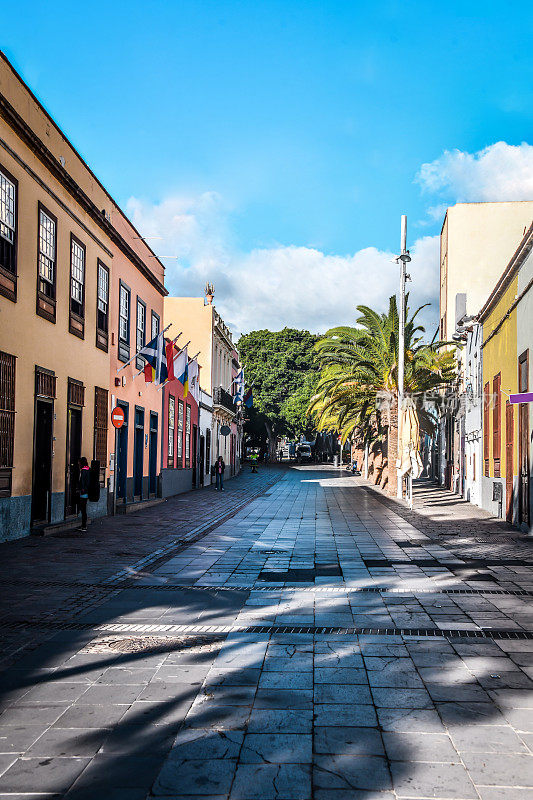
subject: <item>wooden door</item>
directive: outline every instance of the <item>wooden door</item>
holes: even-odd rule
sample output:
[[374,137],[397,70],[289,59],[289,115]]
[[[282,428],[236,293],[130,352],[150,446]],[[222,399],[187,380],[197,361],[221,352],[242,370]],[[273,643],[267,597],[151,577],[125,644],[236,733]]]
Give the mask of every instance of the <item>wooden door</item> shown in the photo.
[[514,491],[513,481],[514,459],[514,408],[508,400],[506,403],[506,517],[507,521],[512,523],[513,519]]
[[[530,456],[529,441],[529,404],[523,403],[518,406],[519,410],[519,430],[518,434],[519,448],[518,488],[519,494],[519,523],[523,523],[528,527],[530,518],[529,495],[530,468],[529,463]],[[519,392],[529,392],[529,351],[527,350],[519,356],[518,365],[518,376]]]

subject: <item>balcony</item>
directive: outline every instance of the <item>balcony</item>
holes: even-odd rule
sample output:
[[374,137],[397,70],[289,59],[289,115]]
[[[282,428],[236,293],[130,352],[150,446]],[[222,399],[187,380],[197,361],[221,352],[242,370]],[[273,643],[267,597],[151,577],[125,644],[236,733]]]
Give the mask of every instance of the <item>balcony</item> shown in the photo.
[[233,415],[236,413],[236,407],[233,401],[232,395],[222,387],[215,387],[213,391],[213,406],[216,407],[222,408]]

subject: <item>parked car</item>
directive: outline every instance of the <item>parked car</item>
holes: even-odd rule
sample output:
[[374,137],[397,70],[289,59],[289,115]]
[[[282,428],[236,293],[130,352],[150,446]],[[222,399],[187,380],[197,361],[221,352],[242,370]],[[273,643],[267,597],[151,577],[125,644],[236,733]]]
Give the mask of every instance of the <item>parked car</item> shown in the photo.
[[298,463],[302,463],[304,461],[312,461],[312,451],[310,445],[305,444],[301,444],[297,447],[296,454]]

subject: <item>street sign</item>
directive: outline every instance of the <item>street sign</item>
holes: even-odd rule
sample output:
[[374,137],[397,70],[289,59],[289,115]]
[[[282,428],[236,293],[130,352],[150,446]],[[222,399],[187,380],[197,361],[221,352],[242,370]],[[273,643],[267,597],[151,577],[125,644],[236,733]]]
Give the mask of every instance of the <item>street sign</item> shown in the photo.
[[510,403],[513,404],[528,403],[533,402],[533,392],[523,392],[525,393],[510,394]]
[[225,437],[229,435],[231,431],[229,426],[225,425],[223,425],[220,429],[220,434]]
[[125,419],[124,411],[121,407],[117,406],[111,411],[111,421],[113,426],[118,429],[122,427],[124,423]]

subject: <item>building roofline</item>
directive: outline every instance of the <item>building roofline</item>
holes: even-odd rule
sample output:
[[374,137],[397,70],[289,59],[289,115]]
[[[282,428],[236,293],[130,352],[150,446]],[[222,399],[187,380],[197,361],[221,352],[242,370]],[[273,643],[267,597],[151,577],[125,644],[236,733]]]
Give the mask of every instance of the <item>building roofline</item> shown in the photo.
[[533,248],[533,222],[532,222],[519,244],[497,283],[478,315],[479,322],[483,322],[496,304],[505,290],[528,256]]
[[[55,164],[56,160],[51,152],[16,111],[7,100],[4,95],[0,94],[0,114],[22,139],[27,139],[27,131],[31,132],[34,146],[29,145],[44,164],[79,203],[81,198],[75,195],[83,195],[84,202],[79,204],[83,206],[88,204],[97,210],[98,217],[94,219],[115,242],[130,260],[144,273],[149,273],[150,277],[145,275],[155,287],[164,295],[168,294],[165,287],[139,256],[105,218],[66,169],[59,164]],[[15,68],[4,52],[0,49],[0,57],[35,103],[46,118],[53,126],[67,144],[91,177],[98,185],[125,221],[131,226],[132,230],[142,238],[138,230],[94,173],[71,142]],[[160,265],[164,273],[165,267],[149,245],[143,240],[143,244]],[[74,184],[77,190],[74,195],[70,186],[65,184],[65,176],[68,176],[68,184]],[[130,252],[125,252],[123,247],[118,244],[119,239]],[[113,229],[115,235],[110,235],[108,227]],[[26,134],[21,136],[22,128],[27,129]],[[143,264],[144,269],[140,269],[139,262]],[[50,169],[52,163],[56,169]]]

